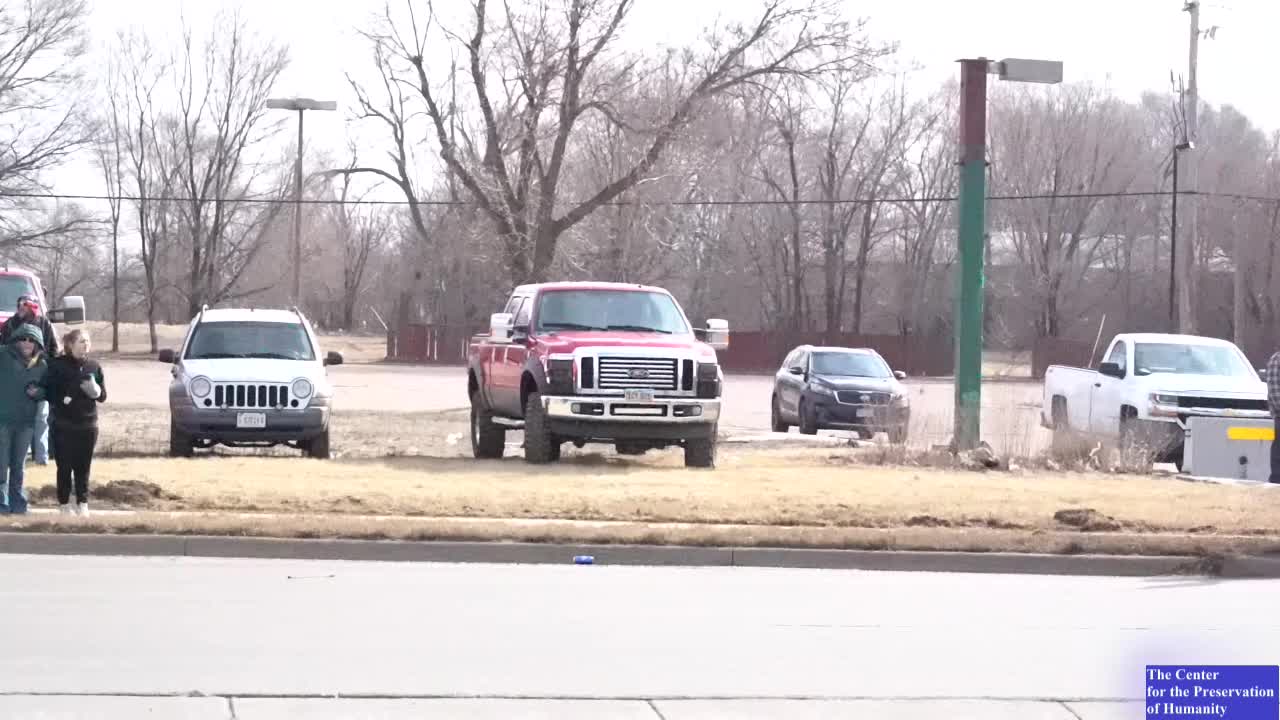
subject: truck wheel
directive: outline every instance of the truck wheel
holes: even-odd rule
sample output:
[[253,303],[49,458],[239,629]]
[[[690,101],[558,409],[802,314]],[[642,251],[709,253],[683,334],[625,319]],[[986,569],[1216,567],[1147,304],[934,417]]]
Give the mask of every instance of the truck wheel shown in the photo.
[[771,428],[773,432],[780,433],[787,433],[791,427],[782,420],[780,405],[778,398],[774,396],[771,403]]
[[893,426],[889,428],[888,432],[890,443],[896,445],[903,445],[907,442],[908,434],[907,424],[901,425]]
[[308,441],[305,447],[306,456],[316,459],[328,459],[331,457],[330,436],[329,430],[327,428],[322,434],[315,437]]
[[175,424],[171,422],[169,452],[169,457],[184,458],[189,458],[194,456],[194,447],[192,438],[179,430]]
[[478,459],[499,459],[504,456],[506,429],[493,422],[491,413],[483,404],[482,399],[477,392],[471,396],[470,429],[471,443],[474,457]]
[[1120,424],[1119,448],[1121,457],[1122,467],[1126,470],[1139,473],[1150,473],[1155,460],[1155,455],[1151,450],[1151,444],[1141,431],[1138,422],[1128,417],[1122,417]]
[[543,464],[556,461],[560,456],[560,445],[550,432],[540,393],[530,393],[526,403],[525,414],[525,428],[524,457],[527,462],[535,464]]
[[690,439],[685,442],[684,453],[685,467],[690,468],[715,468],[717,445],[717,428],[713,428],[708,438]]
[[813,412],[806,403],[802,402],[799,408],[799,433],[806,435],[816,435],[818,431],[817,422]]

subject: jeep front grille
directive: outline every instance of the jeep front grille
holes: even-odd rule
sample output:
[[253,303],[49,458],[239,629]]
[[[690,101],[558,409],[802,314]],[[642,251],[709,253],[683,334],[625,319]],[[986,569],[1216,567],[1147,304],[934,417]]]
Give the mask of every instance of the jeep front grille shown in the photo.
[[677,360],[670,358],[655,358],[633,357],[601,356],[598,361],[598,387],[602,390],[621,390],[637,388],[665,391],[675,391],[678,386]]
[[214,406],[238,409],[265,409],[290,406],[289,385],[229,383],[219,383],[214,386]]

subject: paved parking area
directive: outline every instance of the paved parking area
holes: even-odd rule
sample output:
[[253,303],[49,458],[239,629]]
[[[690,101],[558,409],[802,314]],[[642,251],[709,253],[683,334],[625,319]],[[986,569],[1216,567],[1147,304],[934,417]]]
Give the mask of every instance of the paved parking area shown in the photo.
[[[366,411],[415,412],[464,408],[468,405],[464,367],[411,366],[383,364],[367,365],[351,364],[330,369],[338,390],[337,408]],[[1041,451],[1048,446],[1049,432],[1039,427],[1040,383],[1023,382],[994,382],[985,384],[983,402],[984,439],[1003,454],[1030,455]],[[953,383],[945,380],[908,380],[912,396],[911,445],[922,446],[947,443],[952,433]],[[722,426],[730,432],[763,432],[768,430],[773,377],[757,375],[730,375],[726,380]],[[116,361],[106,368],[111,402],[122,404],[164,407],[171,366],[147,361]]]

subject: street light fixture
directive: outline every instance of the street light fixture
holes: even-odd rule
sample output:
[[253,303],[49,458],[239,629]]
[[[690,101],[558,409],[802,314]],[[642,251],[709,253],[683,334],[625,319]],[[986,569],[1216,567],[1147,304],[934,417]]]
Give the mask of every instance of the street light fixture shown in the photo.
[[961,147],[958,215],[959,219],[959,286],[955,301],[955,364],[954,443],[957,451],[975,449],[980,441],[983,303],[983,257],[986,228],[986,184],[987,74],[995,74],[1005,81],[1050,84],[1060,83],[1063,78],[1063,62],[1055,61],[1009,58],[998,61],[978,58],[961,60],[960,139]]
[[293,263],[292,304],[296,306],[301,304],[300,286],[302,253],[301,244],[303,177],[303,118],[305,110],[334,111],[338,108],[336,101],[322,101],[309,98],[274,98],[266,100],[266,107],[270,109],[283,109],[297,112],[298,124],[297,155],[295,165],[295,208],[293,230]]

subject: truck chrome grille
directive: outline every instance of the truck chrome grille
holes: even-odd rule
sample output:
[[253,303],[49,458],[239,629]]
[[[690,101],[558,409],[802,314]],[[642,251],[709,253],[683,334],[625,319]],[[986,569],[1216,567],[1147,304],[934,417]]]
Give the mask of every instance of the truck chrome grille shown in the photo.
[[214,406],[236,409],[265,409],[288,406],[290,401],[288,385],[232,383],[216,383],[214,387]]
[[672,358],[656,358],[601,356],[598,360],[598,387],[602,390],[651,389],[659,391],[675,391],[678,385],[677,360]]

